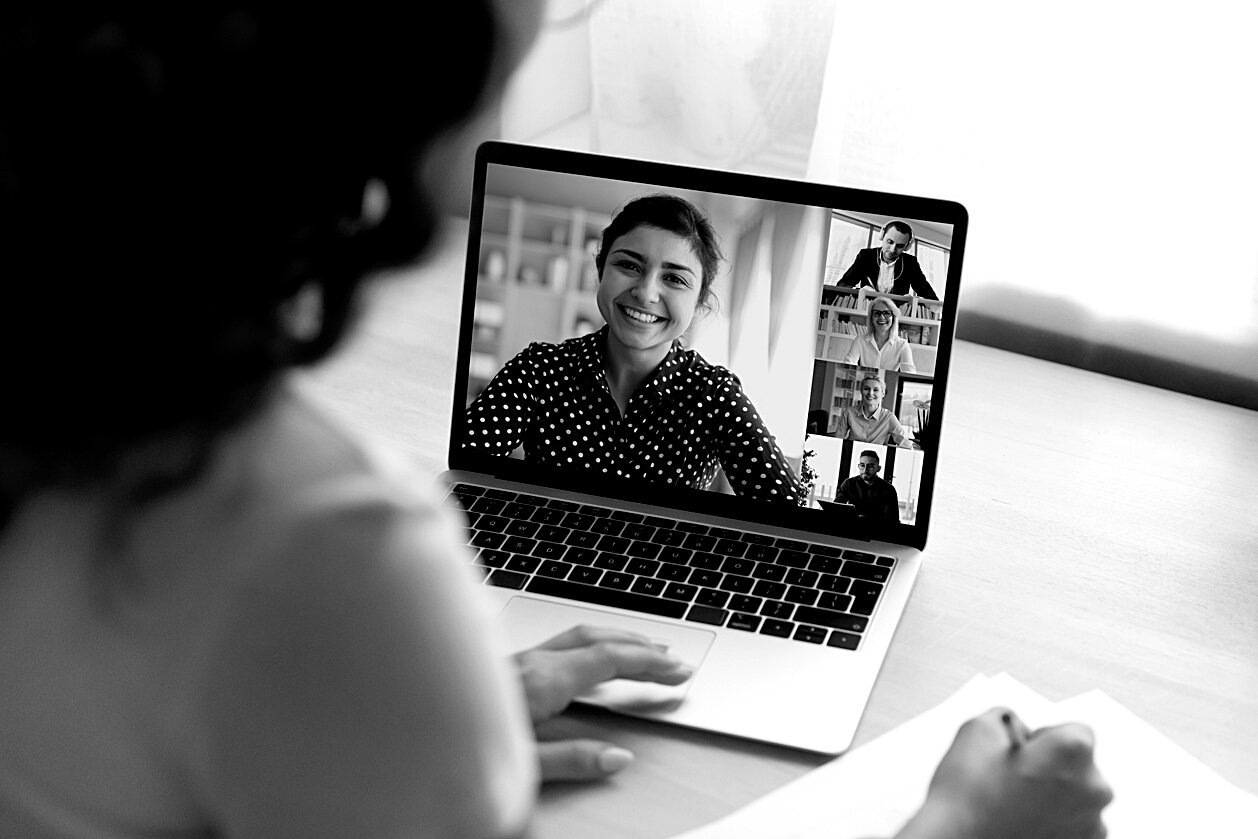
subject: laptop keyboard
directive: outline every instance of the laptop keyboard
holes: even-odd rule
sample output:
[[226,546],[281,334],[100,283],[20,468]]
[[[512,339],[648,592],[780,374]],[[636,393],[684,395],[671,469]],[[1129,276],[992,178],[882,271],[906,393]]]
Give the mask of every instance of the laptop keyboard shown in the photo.
[[459,482],[450,491],[449,502],[467,511],[467,537],[487,584],[578,601],[855,651],[896,560],[892,557],[510,491]]

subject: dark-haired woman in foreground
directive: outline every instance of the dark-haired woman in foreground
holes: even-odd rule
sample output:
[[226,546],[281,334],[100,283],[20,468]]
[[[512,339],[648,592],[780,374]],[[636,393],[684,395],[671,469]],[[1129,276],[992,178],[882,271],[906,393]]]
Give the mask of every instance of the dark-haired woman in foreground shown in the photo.
[[[158,11],[44,9],[0,29],[0,259],[8,296],[0,352],[6,366],[6,409],[0,413],[0,836],[36,839],[502,837],[523,835],[541,777],[600,777],[625,765],[626,753],[599,743],[536,744],[528,723],[555,714],[597,680],[618,676],[676,683],[688,674],[643,638],[596,628],[577,628],[508,662],[491,636],[456,523],[397,455],[346,427],[302,388],[291,368],[319,359],[340,342],[362,278],[414,257],[435,222],[414,174],[440,136],[493,96],[530,38],[538,8],[522,1],[466,2],[444,7],[440,34],[460,47],[438,53],[418,48],[434,25],[419,7],[312,6],[296,12],[187,2]],[[999,717],[989,714],[964,727],[905,837],[1097,836],[1107,790],[1095,773],[1086,728],[1046,729],[1012,754]],[[289,300],[313,288],[323,314],[294,329]]]

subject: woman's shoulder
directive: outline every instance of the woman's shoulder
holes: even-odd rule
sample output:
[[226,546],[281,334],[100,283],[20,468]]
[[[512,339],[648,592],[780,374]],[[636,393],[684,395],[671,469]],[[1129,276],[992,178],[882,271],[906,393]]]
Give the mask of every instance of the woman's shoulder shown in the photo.
[[553,372],[557,366],[570,367],[600,363],[601,353],[598,331],[557,342],[534,341],[529,343],[510,360],[510,365],[527,369],[531,368],[539,372]]

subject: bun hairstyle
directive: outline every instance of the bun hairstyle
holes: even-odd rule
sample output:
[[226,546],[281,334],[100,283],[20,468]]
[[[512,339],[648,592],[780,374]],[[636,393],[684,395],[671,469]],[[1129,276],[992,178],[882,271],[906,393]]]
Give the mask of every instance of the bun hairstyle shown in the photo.
[[[6,282],[8,323],[0,332],[0,353],[7,359],[6,410],[0,414],[0,523],[8,504],[42,485],[108,476],[122,454],[172,432],[191,435],[204,450],[218,431],[252,412],[280,370],[319,360],[338,344],[352,318],[355,292],[366,274],[412,260],[424,250],[435,229],[435,212],[416,182],[416,159],[436,138],[471,114],[486,95],[502,36],[488,0],[455,3],[443,10],[442,38],[458,40],[453,49],[436,51],[421,44],[434,23],[422,3],[383,7],[343,4],[291,8],[189,1],[148,9],[53,8],[8,15],[0,35],[0,268]],[[309,330],[295,332],[284,307],[300,291],[313,292],[321,311]],[[387,212],[363,212],[367,184],[388,197]]]

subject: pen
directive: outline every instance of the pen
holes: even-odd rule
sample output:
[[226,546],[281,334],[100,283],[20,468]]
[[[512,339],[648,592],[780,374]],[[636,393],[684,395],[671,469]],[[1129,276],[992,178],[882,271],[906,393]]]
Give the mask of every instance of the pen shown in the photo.
[[1004,712],[1001,717],[1002,722],[1010,738],[1010,751],[1016,751],[1022,746],[1022,737],[1014,725],[1013,715],[1009,712]]

